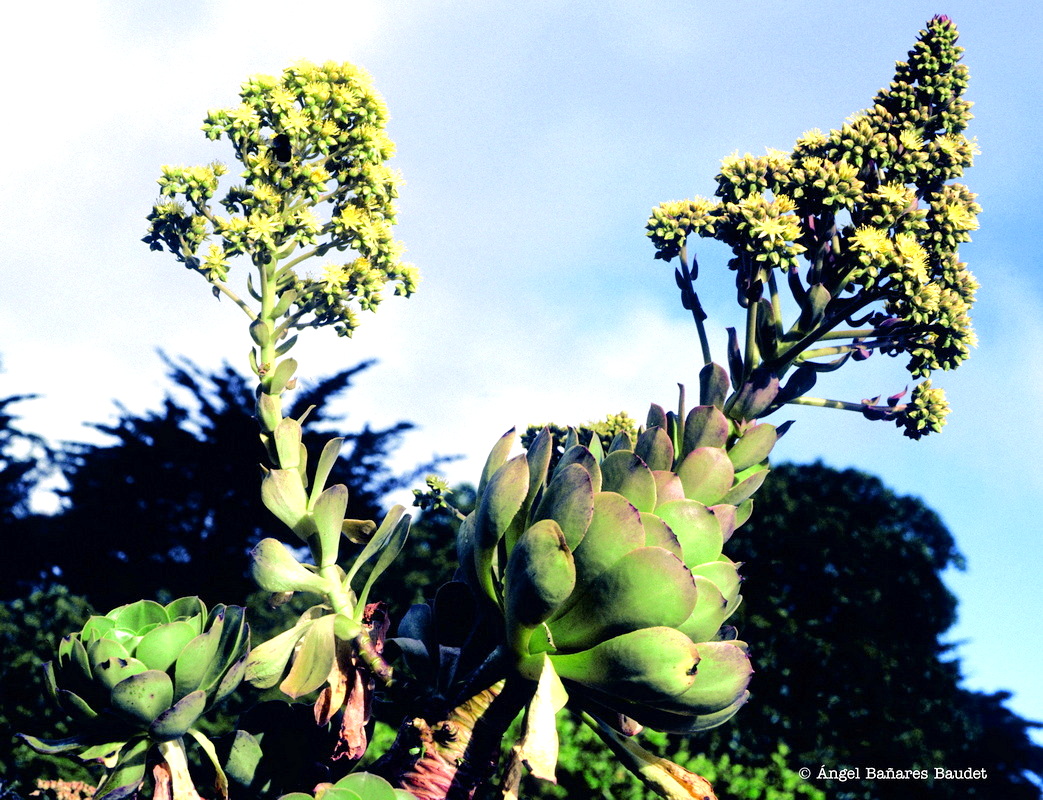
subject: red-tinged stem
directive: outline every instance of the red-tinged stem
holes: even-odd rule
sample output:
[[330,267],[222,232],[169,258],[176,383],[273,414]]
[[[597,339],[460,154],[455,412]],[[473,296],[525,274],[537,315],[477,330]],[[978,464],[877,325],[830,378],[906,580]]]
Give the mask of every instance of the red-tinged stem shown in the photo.
[[436,721],[418,717],[404,720],[392,749],[371,769],[385,776],[394,786],[410,792],[419,800],[470,800],[480,786],[490,779],[498,762],[502,740],[506,729],[533,695],[537,683],[512,677],[479,692]]

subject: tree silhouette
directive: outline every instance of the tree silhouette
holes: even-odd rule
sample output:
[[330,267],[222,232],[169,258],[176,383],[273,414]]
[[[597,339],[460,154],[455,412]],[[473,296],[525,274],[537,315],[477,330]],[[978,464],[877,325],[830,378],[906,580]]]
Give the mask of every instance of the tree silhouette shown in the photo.
[[[731,752],[740,763],[764,763],[781,739],[791,748],[793,765],[812,768],[812,781],[838,800],[861,798],[868,800],[974,797],[1037,800],[1040,791],[1024,773],[1043,775],[1043,749],[1030,742],[1028,730],[1040,725],[1022,719],[1003,706],[1004,693],[989,695],[962,690],[958,656],[941,638],[955,621],[957,602],[940,578],[944,569],[964,566],[952,536],[936,514],[916,498],[897,496],[878,479],[853,470],[837,471],[820,464],[778,466],[758,495],[752,519],[731,539],[725,551],[742,566],[744,602],[736,621],[740,637],[750,642],[755,669],[752,699],[733,722],[710,737],[711,752]],[[927,768],[931,780],[815,781],[819,767]],[[988,781],[933,780],[934,769],[985,768]]]
[[42,438],[22,430],[17,425],[18,418],[13,411],[13,406],[25,401],[33,399],[33,395],[20,394],[0,399],[0,547],[3,553],[0,564],[0,599],[12,596],[12,592],[26,575],[26,566],[36,564],[43,560],[43,546],[37,534],[36,520],[30,507],[31,490],[53,469],[52,460],[53,454]]
[[[97,608],[106,608],[144,597],[198,594],[209,602],[240,602],[255,588],[247,573],[247,551],[262,536],[282,536],[281,528],[262,505],[258,488],[262,453],[254,415],[255,398],[251,382],[229,367],[209,375],[187,360],[167,361],[175,391],[166,395],[161,410],[135,415],[122,406],[116,424],[92,426],[115,441],[111,444],[67,445],[60,458],[68,487],[61,492],[63,512],[41,522],[40,540],[45,550],[33,573],[54,574],[73,591],[87,596]],[[404,421],[380,430],[367,425],[352,434],[333,430],[341,421],[329,408],[373,362],[366,362],[319,380],[298,391],[289,413],[298,418],[309,409],[306,444],[317,452],[329,437],[341,435],[346,441],[331,480],[347,484],[350,492],[349,518],[379,518],[383,496],[415,479],[415,474],[395,475],[386,466],[387,458],[412,425]],[[416,474],[432,468],[433,464],[418,466]]]

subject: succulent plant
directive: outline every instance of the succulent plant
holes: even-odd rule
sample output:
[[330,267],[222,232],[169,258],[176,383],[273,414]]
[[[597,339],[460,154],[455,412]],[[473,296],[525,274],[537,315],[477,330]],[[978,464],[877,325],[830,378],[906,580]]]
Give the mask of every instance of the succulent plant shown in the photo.
[[646,428],[635,440],[620,432],[606,450],[596,435],[584,446],[573,430],[551,470],[554,441],[545,429],[522,455],[507,459],[515,434],[509,431],[493,448],[481,479],[477,509],[464,520],[457,539],[463,578],[502,612],[507,642],[519,673],[537,682],[552,671],[574,704],[616,729],[632,732],[641,726],[685,734],[716,726],[730,718],[747,699],[751,669],[746,646],[725,622],[740,604],[738,565],[722,553],[723,544],[750,515],[753,495],[767,474],[767,458],[779,434],[772,424],[734,423],[715,405],[699,405],[686,414],[682,405],[676,414],[653,405]]
[[393,788],[384,778],[368,773],[353,773],[332,784],[326,784],[318,786],[314,795],[300,792],[283,795],[279,800],[413,800],[414,796],[405,790]]
[[109,772],[97,789],[98,800],[115,800],[132,794],[143,781],[152,748],[156,748],[174,786],[192,781],[187,772],[182,738],[188,733],[213,760],[213,746],[195,727],[200,717],[235,690],[244,675],[249,647],[249,631],[243,607],[220,605],[209,611],[198,597],[185,597],[164,605],[146,599],[119,607],[102,616],[91,616],[80,631],[62,638],[55,659],[45,665],[48,687],[59,706],[73,719],[81,732],[66,740],[46,741],[23,735],[23,739],[38,752],[75,754],[82,760],[102,763]]
[[[762,417],[789,403],[854,410],[873,420],[891,420],[913,440],[942,429],[949,409],[941,389],[924,380],[903,403],[904,391],[893,394],[884,404],[877,399],[852,402],[805,396],[820,375],[874,354],[908,357],[906,368],[915,379],[960,366],[977,341],[969,318],[978,284],[957,253],[960,244],[969,241],[981,209],[972,192],[957,180],[972,165],[978,144],[963,133],[971,117],[969,102],[962,98],[969,82],[955,25],[947,16],[933,17],[906,59],[896,64],[893,82],[874,96],[872,105],[827,134],[817,129],[804,133],[790,154],[771,149],[763,156],[733,154],[722,161],[714,200],[703,197],[659,204],[645,226],[660,259],[680,262],[675,274],[684,305],[697,324],[705,364],[710,364],[710,347],[703,325],[707,316],[695,289],[699,264],[687,253],[691,235],[715,239],[731,247],[738,303],[746,311],[745,352],[740,352],[738,333],[729,328],[729,366],[735,391],[724,408],[734,419]],[[785,319],[785,288],[800,311],[790,324]]]

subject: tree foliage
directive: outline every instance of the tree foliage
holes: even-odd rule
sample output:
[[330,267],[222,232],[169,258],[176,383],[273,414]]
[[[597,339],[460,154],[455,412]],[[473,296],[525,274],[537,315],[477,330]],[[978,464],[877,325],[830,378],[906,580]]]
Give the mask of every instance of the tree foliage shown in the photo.
[[[255,588],[247,573],[249,547],[277,528],[258,498],[256,482],[263,456],[254,418],[255,395],[248,380],[229,367],[210,375],[186,360],[168,362],[174,390],[165,397],[161,409],[138,415],[121,406],[117,423],[92,426],[113,440],[107,444],[68,445],[60,457],[68,487],[62,491],[63,513],[41,521],[41,550],[30,574],[36,576],[56,573],[73,591],[87,595],[99,609],[164,592],[173,596],[199,594],[209,602],[240,602]],[[333,429],[342,423],[330,407],[372,363],[366,362],[308,384],[298,392],[289,413],[298,418],[307,411],[310,424],[304,442],[315,448],[332,435],[342,435],[347,440],[333,474],[350,488],[348,514],[359,519],[378,517],[383,496],[414,478],[393,474],[386,465],[388,457],[412,425],[404,421],[383,429],[368,426],[347,435]]]
[[1003,707],[1004,694],[978,694],[962,688],[958,656],[943,637],[956,619],[957,602],[942,580],[943,570],[964,565],[952,536],[937,515],[916,498],[898,496],[876,478],[853,470],[838,471],[820,464],[779,466],[762,489],[754,516],[730,542],[729,556],[744,563],[744,604],[737,623],[741,636],[756,644],[752,655],[757,671],[753,698],[734,723],[713,734],[710,753],[731,752],[740,764],[764,765],[780,739],[791,748],[791,766],[808,766],[817,775],[818,767],[969,768],[987,768],[990,779],[981,783],[915,781],[817,782],[838,800],[971,797],[1038,798],[1038,790],[1023,773],[1043,774],[1043,749],[1032,744],[1027,732],[1036,726]]

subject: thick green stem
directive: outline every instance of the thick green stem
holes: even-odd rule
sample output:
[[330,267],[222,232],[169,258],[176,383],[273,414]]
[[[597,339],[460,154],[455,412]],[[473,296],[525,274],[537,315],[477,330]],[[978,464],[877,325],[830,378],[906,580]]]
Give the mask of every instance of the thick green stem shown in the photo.
[[803,396],[787,401],[791,404],[812,406],[816,407],[833,408],[860,412],[864,412],[867,408],[867,404],[812,397]]

